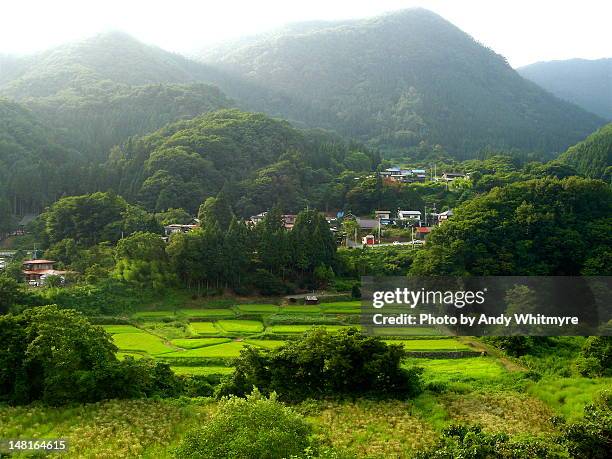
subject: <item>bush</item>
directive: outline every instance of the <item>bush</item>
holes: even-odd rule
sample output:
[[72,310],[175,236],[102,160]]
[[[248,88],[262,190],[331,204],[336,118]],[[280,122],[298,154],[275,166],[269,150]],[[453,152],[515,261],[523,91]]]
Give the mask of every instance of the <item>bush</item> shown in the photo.
[[568,424],[563,427],[563,439],[571,456],[576,458],[593,459],[604,459],[610,457],[610,451],[612,443],[612,392],[606,391],[598,399],[594,404],[588,405],[585,408],[584,418],[577,422]]
[[505,351],[508,355],[517,357],[528,353],[532,346],[531,338],[524,336],[492,336],[483,338],[484,341],[499,349]]
[[591,336],[586,341],[583,346],[581,353],[585,361],[581,362],[582,370],[585,371],[584,375],[589,376],[596,376],[612,374],[612,336]]
[[444,429],[439,442],[430,449],[419,452],[415,455],[415,459],[453,459],[457,458],[476,459],[502,458],[509,459],[517,459],[530,458],[539,459],[564,457],[563,452],[551,444],[547,444],[539,440],[511,440],[507,434],[490,434],[483,432],[479,426],[472,426],[452,425]]
[[277,401],[274,395],[267,398],[255,391],[245,398],[232,396],[221,401],[217,410],[209,421],[201,428],[189,432],[175,453],[176,457],[183,459],[195,458],[202,459],[236,458],[245,459],[279,459],[302,454],[310,445],[311,427],[301,415]]
[[368,337],[361,334],[355,329],[344,330],[338,333],[329,333],[324,329],[316,328],[303,335],[301,339],[290,342],[276,349],[267,351],[249,347],[241,351],[241,356],[234,362],[236,369],[234,373],[225,379],[218,388],[218,395],[246,395],[254,386],[266,394],[276,392],[284,400],[300,400],[325,396],[367,394],[382,397],[396,397],[405,398],[419,393],[421,389],[420,377],[421,369],[404,370],[400,365],[402,360],[407,354],[402,345],[389,345],[377,337]]

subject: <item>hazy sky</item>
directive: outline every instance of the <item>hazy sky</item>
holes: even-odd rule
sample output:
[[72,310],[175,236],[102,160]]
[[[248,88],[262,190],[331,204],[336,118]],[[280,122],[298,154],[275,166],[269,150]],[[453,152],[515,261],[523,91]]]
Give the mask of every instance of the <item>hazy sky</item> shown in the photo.
[[278,0],[164,0],[16,0],[0,2],[0,53],[29,53],[112,29],[123,30],[142,40],[169,50],[187,53],[211,43],[264,31],[289,22],[320,19],[327,20],[367,17],[398,9],[420,6],[433,10],[497,52],[507,57],[514,67],[542,60],[565,59],[574,57],[589,58],[612,57],[612,2],[605,0],[582,0],[578,1],[552,0]]

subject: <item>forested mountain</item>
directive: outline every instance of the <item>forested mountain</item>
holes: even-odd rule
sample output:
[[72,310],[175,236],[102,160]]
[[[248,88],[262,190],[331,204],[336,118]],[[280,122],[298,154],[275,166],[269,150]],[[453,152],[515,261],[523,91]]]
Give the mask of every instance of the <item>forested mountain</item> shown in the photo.
[[588,137],[583,141],[571,147],[564,153],[560,156],[559,160],[571,165],[580,173],[588,177],[595,178],[599,178],[608,181],[612,180],[612,123],[611,122]]
[[560,98],[575,103],[583,108],[608,120],[612,120],[612,58],[594,60],[576,59],[540,62],[525,66],[517,69],[520,74]]
[[[412,9],[371,19],[335,24],[311,24],[302,31],[297,28],[257,38],[243,45],[201,54],[206,63],[261,87],[276,91],[291,99],[290,103],[276,104],[268,100],[267,110],[276,115],[305,122],[310,125],[334,129],[343,134],[388,149],[410,149],[424,140],[431,144],[440,144],[457,157],[472,157],[477,150],[489,147],[560,152],[603,124],[603,120],[571,104],[559,100],[516,73],[504,59],[434,13],[420,9]],[[254,107],[258,104],[256,93],[246,101]]]
[[334,199],[334,181],[340,173],[347,170],[365,172],[374,170],[380,161],[377,155],[356,146],[348,145],[325,133],[297,130],[285,121],[273,119],[263,114],[246,113],[238,110],[221,110],[192,119],[171,124],[147,136],[132,139],[112,151],[108,166],[109,170],[119,172],[113,189],[130,200],[141,203],[150,210],[159,211],[179,207],[194,213],[205,198],[223,192],[239,215],[248,216],[279,204],[285,211],[296,211],[304,208],[308,203],[324,208]]
[[20,215],[41,210],[43,206],[53,202],[64,194],[78,194],[81,190],[83,160],[78,152],[62,146],[60,136],[53,130],[37,119],[30,111],[15,103],[0,98],[0,226],[8,220],[7,212]]
[[216,87],[196,82],[214,79],[206,73],[206,67],[185,58],[139,42],[126,34],[114,32],[100,35],[78,43],[62,46],[40,54],[24,58],[0,57],[0,93],[23,103],[46,122],[65,131],[72,145],[100,162],[105,160],[111,147],[126,140],[129,136],[144,134],[176,120],[193,117],[208,111],[231,106],[232,102]]

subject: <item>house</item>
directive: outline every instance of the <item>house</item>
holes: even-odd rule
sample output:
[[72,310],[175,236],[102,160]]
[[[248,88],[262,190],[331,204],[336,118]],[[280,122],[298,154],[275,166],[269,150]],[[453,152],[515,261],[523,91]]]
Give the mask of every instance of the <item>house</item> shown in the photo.
[[413,221],[420,221],[421,219],[421,213],[420,211],[412,210],[398,210],[398,219],[404,221],[408,220]]
[[375,218],[379,220],[389,220],[391,217],[391,213],[390,211],[382,210],[378,210],[374,212],[375,214]]
[[266,211],[265,211],[250,217],[248,222],[251,224],[256,225],[262,221],[265,217],[267,213]]
[[356,217],[356,221],[359,226],[360,229],[365,230],[372,230],[378,228],[380,224],[379,220],[375,219],[370,219],[358,217]]
[[286,215],[282,215],[282,217],[285,229],[290,230],[292,229],[295,223],[297,216],[298,215],[292,214],[284,214]]
[[55,270],[54,267],[55,261],[40,259],[35,259],[33,260],[28,260],[23,262],[23,273],[26,281],[31,285],[39,286],[43,284],[46,277],[51,275],[63,277],[68,271],[63,271]]
[[186,233],[199,226],[197,225],[191,224],[185,225],[187,224],[169,224],[171,225],[167,225],[164,227],[165,235],[168,236],[178,233]]
[[447,210],[437,215],[438,219],[438,223],[440,224],[447,220],[454,215],[452,210]]
[[365,245],[375,245],[375,236],[371,234],[368,234],[362,238],[362,244]]
[[417,227],[416,230],[416,238],[419,240],[424,240],[430,233],[432,228],[430,227],[423,226],[421,227]]
[[464,178],[467,176],[466,175],[462,173],[446,172],[442,175],[441,179],[444,181],[450,182],[460,178]]

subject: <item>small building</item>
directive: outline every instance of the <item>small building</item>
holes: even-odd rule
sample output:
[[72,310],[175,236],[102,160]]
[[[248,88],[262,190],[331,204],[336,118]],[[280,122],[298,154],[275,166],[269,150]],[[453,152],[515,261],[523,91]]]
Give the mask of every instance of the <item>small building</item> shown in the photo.
[[356,217],[356,221],[359,226],[360,229],[365,230],[372,230],[378,228],[380,224],[379,220],[375,219],[372,219]]
[[165,235],[168,236],[179,233],[186,233],[192,230],[197,227],[198,227],[198,225],[192,224],[172,224],[164,226]]
[[421,219],[421,215],[422,215],[420,211],[412,210],[398,210],[398,219],[404,221],[408,220],[415,221],[420,221]]
[[44,283],[44,279],[48,276],[59,276],[63,278],[67,271],[54,270],[55,261],[40,259],[35,259],[33,260],[28,260],[23,262],[23,272],[26,282],[32,285],[39,286]]
[[440,224],[446,221],[451,217],[453,216],[453,212],[452,210],[448,210],[438,214],[438,223]]
[[373,213],[375,214],[375,218],[379,220],[389,220],[391,217],[391,213],[390,211],[382,210],[377,210]]
[[430,234],[432,227],[423,226],[421,227],[417,227],[416,230],[416,238],[419,240],[425,240],[425,238]]
[[365,235],[367,236],[362,237],[362,244],[365,245],[375,245],[375,236],[371,234]]
[[319,300],[317,296],[315,295],[309,295],[305,297],[304,304],[309,305],[314,305],[319,304]]
[[262,221],[264,221],[263,220],[267,214],[266,210],[249,218],[249,223],[256,225]]
[[298,215],[292,214],[286,214],[281,216],[284,224],[285,229],[290,230],[292,229],[295,223],[297,216]]
[[465,178],[466,176],[465,174],[461,173],[450,172],[446,172],[442,175],[441,179],[444,181],[450,182],[456,180],[456,179]]

